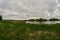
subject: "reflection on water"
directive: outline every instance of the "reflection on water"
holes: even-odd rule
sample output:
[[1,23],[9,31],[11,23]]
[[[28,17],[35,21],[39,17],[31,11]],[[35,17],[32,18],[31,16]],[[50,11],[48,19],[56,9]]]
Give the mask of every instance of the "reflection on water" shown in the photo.
[[36,21],[26,21],[26,23],[35,24],[53,24],[60,23],[60,21],[42,21],[44,22]]

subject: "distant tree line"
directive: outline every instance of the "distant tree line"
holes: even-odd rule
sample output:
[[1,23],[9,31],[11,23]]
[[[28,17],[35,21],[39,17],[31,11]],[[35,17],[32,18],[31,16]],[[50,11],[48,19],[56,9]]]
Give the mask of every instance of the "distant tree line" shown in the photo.
[[[40,19],[30,19],[25,21],[60,21],[60,19],[56,18],[52,18],[48,20],[43,18],[38,18]],[[0,20],[2,20],[2,16],[0,16]]]
[[41,18],[37,19],[30,19],[27,21],[60,21],[60,19],[54,18],[49,19],[49,20]]
[[54,18],[52,18],[48,21],[60,21],[60,19]]

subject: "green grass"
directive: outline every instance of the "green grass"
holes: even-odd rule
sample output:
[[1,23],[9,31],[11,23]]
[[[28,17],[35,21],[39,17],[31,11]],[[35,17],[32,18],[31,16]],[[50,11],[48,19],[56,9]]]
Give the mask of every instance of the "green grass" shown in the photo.
[[6,21],[0,21],[0,40],[60,40],[60,24],[52,24],[50,25],[46,24],[30,24],[17,22],[12,21],[14,22]]

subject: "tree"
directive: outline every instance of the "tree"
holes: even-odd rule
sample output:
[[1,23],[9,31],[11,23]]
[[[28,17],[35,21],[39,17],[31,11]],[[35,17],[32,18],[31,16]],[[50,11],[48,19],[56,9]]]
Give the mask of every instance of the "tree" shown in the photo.
[[51,21],[56,21],[60,20],[56,18],[52,18],[52,19],[49,20]]
[[2,16],[0,16],[0,20],[2,20]]
[[40,19],[35,19],[38,21],[47,21],[47,19],[39,18]]

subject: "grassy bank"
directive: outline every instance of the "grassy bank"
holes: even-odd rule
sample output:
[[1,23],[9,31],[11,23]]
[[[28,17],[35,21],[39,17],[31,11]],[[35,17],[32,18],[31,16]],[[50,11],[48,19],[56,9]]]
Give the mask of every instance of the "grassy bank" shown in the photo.
[[49,25],[45,24],[29,24],[17,22],[4,21],[0,21],[0,40],[60,40],[60,24],[53,24]]

